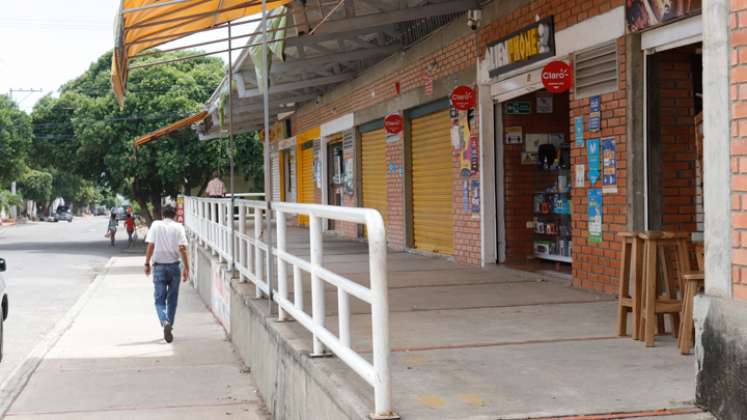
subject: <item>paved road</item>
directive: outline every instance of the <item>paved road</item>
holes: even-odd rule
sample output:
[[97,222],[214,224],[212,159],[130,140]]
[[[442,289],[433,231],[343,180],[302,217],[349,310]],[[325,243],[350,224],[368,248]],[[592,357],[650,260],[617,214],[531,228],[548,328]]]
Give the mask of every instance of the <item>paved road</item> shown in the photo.
[[111,256],[133,253],[140,250],[126,250],[126,240],[122,241],[122,230],[118,236],[120,240],[116,248],[112,248],[103,236],[107,225],[106,217],[76,218],[73,222],[45,223],[0,227],[0,256],[7,260],[8,270],[5,274],[10,300],[10,314],[5,326],[4,358],[0,366],[0,384],[4,381],[29,353],[53,328],[56,323],[76,301],[107,262]]

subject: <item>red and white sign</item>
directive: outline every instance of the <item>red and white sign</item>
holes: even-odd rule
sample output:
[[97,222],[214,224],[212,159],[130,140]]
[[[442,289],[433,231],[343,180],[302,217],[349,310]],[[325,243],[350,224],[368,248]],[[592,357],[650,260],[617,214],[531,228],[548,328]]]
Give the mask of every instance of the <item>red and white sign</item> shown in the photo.
[[470,108],[474,108],[476,103],[475,92],[470,86],[461,85],[456,87],[452,90],[450,98],[451,104],[454,108],[460,111],[466,111],[470,109]]
[[404,124],[404,120],[400,114],[388,114],[384,119],[384,125],[385,129],[388,134],[397,134],[403,131]]
[[571,66],[563,61],[556,60],[549,63],[544,67],[541,76],[542,82],[547,91],[554,93],[562,93],[567,91],[570,89],[572,82],[572,71]]

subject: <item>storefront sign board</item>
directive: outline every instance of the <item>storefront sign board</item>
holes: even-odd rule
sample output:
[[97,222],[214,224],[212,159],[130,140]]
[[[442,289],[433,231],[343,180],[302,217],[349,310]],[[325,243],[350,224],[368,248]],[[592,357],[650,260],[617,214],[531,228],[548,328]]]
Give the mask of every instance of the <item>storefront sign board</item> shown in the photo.
[[489,76],[493,78],[508,71],[551,57],[555,55],[555,36],[552,16],[549,16],[492,43],[487,46],[485,63],[487,64]]
[[[179,195],[176,199],[176,221],[179,223],[184,224],[184,197]],[[132,214],[132,210],[130,208],[130,214]]]
[[468,86],[463,85],[459,85],[452,90],[450,97],[451,104],[456,110],[461,111],[467,111],[470,109],[475,107],[476,103],[476,97],[474,89]]
[[570,89],[572,82],[572,70],[570,65],[563,61],[559,60],[555,60],[545,65],[541,74],[541,78],[543,85],[548,92],[555,93],[562,93],[567,91]]
[[626,20],[629,32],[634,32],[688,16],[694,15],[700,12],[702,7],[702,0],[680,1],[638,0],[626,1]]
[[397,114],[391,114],[387,115],[384,119],[384,125],[385,129],[388,134],[398,134],[402,131],[404,126],[404,122],[403,118],[400,114],[396,113]]
[[588,243],[598,243],[602,241],[602,214],[603,212],[602,191],[596,188],[592,188],[587,191],[588,213]]
[[506,103],[506,115],[522,115],[531,114],[532,111],[531,102],[527,101],[515,101]]
[[538,94],[536,97],[536,112],[539,114],[553,114],[553,95],[544,95]]
[[588,165],[588,169],[589,179],[592,187],[600,177],[600,140],[597,138],[588,140],[587,149]]
[[580,147],[584,147],[584,125],[582,115],[574,118],[575,128],[575,140],[576,146]]
[[602,152],[603,170],[602,177],[603,193],[607,194],[610,193],[617,193],[616,162],[616,145],[613,137],[602,139],[601,144]]

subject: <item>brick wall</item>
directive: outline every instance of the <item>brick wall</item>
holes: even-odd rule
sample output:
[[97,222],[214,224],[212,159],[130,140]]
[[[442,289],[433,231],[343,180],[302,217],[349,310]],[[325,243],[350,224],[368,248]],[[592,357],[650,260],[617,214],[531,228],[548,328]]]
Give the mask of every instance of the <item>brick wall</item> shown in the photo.
[[385,152],[387,167],[387,173],[386,177],[387,187],[387,238],[388,244],[392,249],[399,250],[404,250],[406,246],[405,223],[405,193],[404,186],[404,141],[401,137],[396,141],[387,141]]
[[[521,161],[524,144],[509,145],[504,142],[505,225],[506,229],[506,256],[508,260],[523,260],[533,253],[533,240],[535,236],[532,230],[526,228],[526,223],[534,219],[533,200],[534,194],[554,185],[559,173],[540,170],[536,164],[524,165]],[[563,133],[569,140],[569,94],[553,95],[553,114],[536,114],[536,94],[532,93],[509,101],[529,101],[532,105],[532,113],[527,115],[506,115],[504,108],[503,120],[504,132],[502,138],[505,139],[505,129],[508,127],[521,126],[525,141],[527,134],[538,133]]]
[[661,214],[662,230],[692,232],[696,230],[696,210],[695,206],[696,178],[695,168],[697,155],[695,142],[694,119],[694,102],[692,68],[692,55],[695,51],[692,46],[661,53],[659,62],[656,89],[658,90],[659,134],[661,149],[661,188],[662,210]]
[[603,194],[603,238],[601,243],[588,243],[587,188],[601,188],[601,179],[591,187],[588,175],[588,160],[586,147],[571,146],[571,168],[578,164],[587,165],[585,188],[572,188],[573,262],[573,282],[576,286],[593,289],[606,293],[612,294],[617,292],[619,268],[621,254],[617,233],[627,229],[626,204],[627,185],[626,158],[628,140],[626,130],[626,110],[627,100],[625,88],[626,72],[625,39],[621,37],[618,41],[619,85],[618,91],[601,95],[601,131],[594,133],[588,131],[589,99],[576,99],[571,93],[570,112],[572,127],[575,116],[584,116],[585,139],[614,137],[616,143],[617,185],[618,192],[614,194]]
[[732,12],[730,16],[731,58],[732,66],[730,70],[732,110],[731,142],[732,200],[731,204],[732,212],[733,241],[732,264],[733,296],[738,299],[747,300],[747,1],[741,0],[735,0],[731,2]]
[[[479,174],[463,177],[461,173],[461,149],[452,148],[452,163],[453,167],[452,180],[452,191],[453,227],[454,258],[456,262],[466,264],[481,264],[481,248],[480,213],[473,212],[472,205],[473,191],[472,184],[473,180],[480,182]],[[479,115],[475,109],[474,125],[470,128],[471,132],[479,133]],[[466,198],[467,207],[465,211],[465,184],[466,182]],[[468,143],[465,147],[470,147]]]

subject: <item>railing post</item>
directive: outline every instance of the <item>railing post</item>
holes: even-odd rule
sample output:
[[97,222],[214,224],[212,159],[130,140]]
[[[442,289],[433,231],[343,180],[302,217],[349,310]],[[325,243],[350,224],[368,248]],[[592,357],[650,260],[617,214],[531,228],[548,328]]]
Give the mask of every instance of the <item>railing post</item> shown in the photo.
[[325,320],[325,304],[324,287],[322,281],[315,272],[317,268],[322,265],[323,251],[322,223],[320,218],[313,215],[309,215],[310,237],[311,282],[312,304],[312,317],[314,329],[313,334],[313,349],[312,356],[324,356],[325,352],[323,344],[318,338],[315,330],[324,328]]
[[256,280],[255,284],[256,288],[256,293],[255,295],[258,299],[263,297],[263,293],[259,286],[259,282],[263,282],[262,277],[263,269],[261,249],[259,245],[261,242],[262,212],[255,208],[254,211],[254,240],[255,244],[254,265],[254,272]]
[[224,243],[223,242],[224,238],[223,234],[224,230],[224,221],[225,211],[223,203],[219,200],[217,204],[218,212],[218,224],[217,228],[218,232],[217,236],[218,236],[216,243],[218,254],[219,263],[225,262],[221,251],[225,249]]
[[389,316],[387,272],[387,248],[383,220],[378,212],[370,212],[366,218],[366,222],[369,245],[369,255],[370,285],[372,297],[371,308],[372,325],[373,363],[375,375],[374,394],[375,414],[379,416],[392,416],[392,397],[390,369]]
[[[278,254],[277,260],[278,292],[281,300],[287,300],[288,296],[287,277],[287,266],[284,259]],[[286,252],[286,214],[281,211],[276,211],[276,218],[277,242],[277,248],[279,252]],[[286,321],[286,312],[282,309],[282,305],[278,305],[278,321]]]
[[349,296],[345,291],[340,288],[337,289],[338,305],[338,319],[339,337],[341,344],[349,348],[351,347],[350,318],[350,309]]
[[[239,242],[238,251],[239,249],[238,265],[241,269],[246,267],[246,243],[245,239],[246,229],[246,207],[241,204],[238,205],[239,211]],[[240,268],[239,271],[239,282],[245,282],[246,279]]]
[[293,279],[294,285],[293,289],[294,297],[294,307],[300,311],[304,311],[304,301],[303,303],[304,296],[302,278],[301,268],[295,265],[293,267]]

